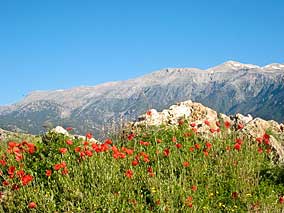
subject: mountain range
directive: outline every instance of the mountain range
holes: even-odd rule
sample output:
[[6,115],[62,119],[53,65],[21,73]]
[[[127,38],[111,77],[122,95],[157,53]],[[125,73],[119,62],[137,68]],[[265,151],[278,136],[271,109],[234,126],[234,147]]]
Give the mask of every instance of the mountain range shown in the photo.
[[228,61],[220,65],[204,70],[193,68],[166,68],[137,78],[124,81],[106,83],[95,86],[84,86],[64,90],[44,91],[33,91],[22,100],[12,105],[0,107],[0,128],[16,131],[22,131],[37,134],[43,131],[46,126],[58,125],[73,127],[76,133],[83,134],[87,131],[91,131],[99,137],[106,135],[111,130],[118,128],[123,122],[136,119],[139,115],[152,108],[159,110],[166,108],[175,103],[187,100],[198,102],[215,110],[227,114],[233,114],[237,113],[250,114],[255,117],[260,117],[267,120],[272,119],[282,123],[284,119],[284,64],[270,64],[264,67],[232,61]]

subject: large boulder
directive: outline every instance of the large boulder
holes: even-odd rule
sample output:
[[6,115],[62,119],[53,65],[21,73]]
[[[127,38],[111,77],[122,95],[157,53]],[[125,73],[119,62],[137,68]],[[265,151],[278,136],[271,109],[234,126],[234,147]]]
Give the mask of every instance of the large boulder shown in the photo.
[[276,154],[277,160],[282,163],[284,163],[284,131],[283,124],[279,124],[273,120],[267,121],[260,118],[256,118],[247,123],[241,131],[243,133],[250,137],[250,138],[255,139],[263,137],[264,134],[268,132],[271,133],[269,137],[269,142],[271,147]]

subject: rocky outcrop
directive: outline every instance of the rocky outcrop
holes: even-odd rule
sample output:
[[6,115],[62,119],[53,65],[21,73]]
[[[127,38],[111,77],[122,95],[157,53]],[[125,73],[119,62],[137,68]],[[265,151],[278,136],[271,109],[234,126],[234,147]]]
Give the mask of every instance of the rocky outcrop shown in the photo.
[[199,103],[196,103],[189,100],[189,101],[182,102],[172,106],[168,109],[163,110],[161,113],[154,109],[149,110],[148,112],[140,116],[137,121],[131,123],[132,127],[167,125],[177,125],[185,119],[189,122],[190,127],[198,134],[205,137],[212,137],[212,134],[218,134],[220,131],[221,121],[228,129],[228,131],[235,131],[241,134],[243,134],[252,139],[256,140],[269,132],[269,143],[272,149],[276,154],[279,161],[284,163],[284,124],[280,124],[272,120],[268,121],[258,118],[254,118],[250,115],[245,116],[239,113],[233,116],[228,116],[224,114],[221,114]]
[[[79,139],[86,140],[86,136],[79,135],[75,135],[69,134],[69,132],[67,130],[60,126],[58,126],[49,131],[57,134],[62,134],[66,136],[68,136],[75,139]],[[99,141],[94,138],[89,138],[91,139],[87,139],[91,142],[100,143]]]

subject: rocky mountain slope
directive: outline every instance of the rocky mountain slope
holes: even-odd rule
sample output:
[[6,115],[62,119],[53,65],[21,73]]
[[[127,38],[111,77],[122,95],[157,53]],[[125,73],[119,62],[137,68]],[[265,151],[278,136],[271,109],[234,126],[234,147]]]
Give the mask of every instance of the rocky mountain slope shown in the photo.
[[10,106],[0,107],[0,127],[19,131],[23,130],[32,133],[38,133],[43,130],[43,126],[55,125],[68,126],[73,126],[76,132],[82,134],[87,131],[92,131],[99,135],[103,135],[110,129],[115,129],[122,121],[135,119],[139,115],[151,108],[155,108],[159,110],[166,108],[175,103],[187,100],[197,101],[219,112],[230,114],[234,114],[239,112],[245,114],[251,114],[266,119],[272,119],[282,123],[284,119],[284,64],[271,64],[263,67],[231,61],[228,62],[206,70],[202,70],[193,68],[170,68],[161,70],[138,78],[125,81],[107,83],[91,87],[79,87],[66,90],[46,91],[37,91],[33,92],[19,102]]

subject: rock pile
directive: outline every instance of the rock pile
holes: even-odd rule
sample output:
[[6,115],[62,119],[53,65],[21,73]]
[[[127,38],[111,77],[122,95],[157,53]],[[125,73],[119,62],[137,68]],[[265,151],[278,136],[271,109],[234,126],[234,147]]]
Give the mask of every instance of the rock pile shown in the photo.
[[270,143],[271,147],[275,152],[279,161],[284,162],[284,124],[280,124],[272,120],[271,121],[267,121],[260,118],[254,118],[250,115],[245,116],[241,114],[237,114],[233,116],[229,116],[215,111],[198,103],[193,102],[189,100],[189,101],[182,102],[172,106],[168,109],[163,110],[161,113],[154,109],[149,110],[148,112],[140,116],[137,121],[131,123],[132,127],[169,125],[177,125],[184,119],[186,119],[194,130],[199,134],[205,137],[209,137],[209,135],[220,133],[220,121],[230,126],[232,130],[245,135],[255,140],[263,136],[266,132],[270,132]]

